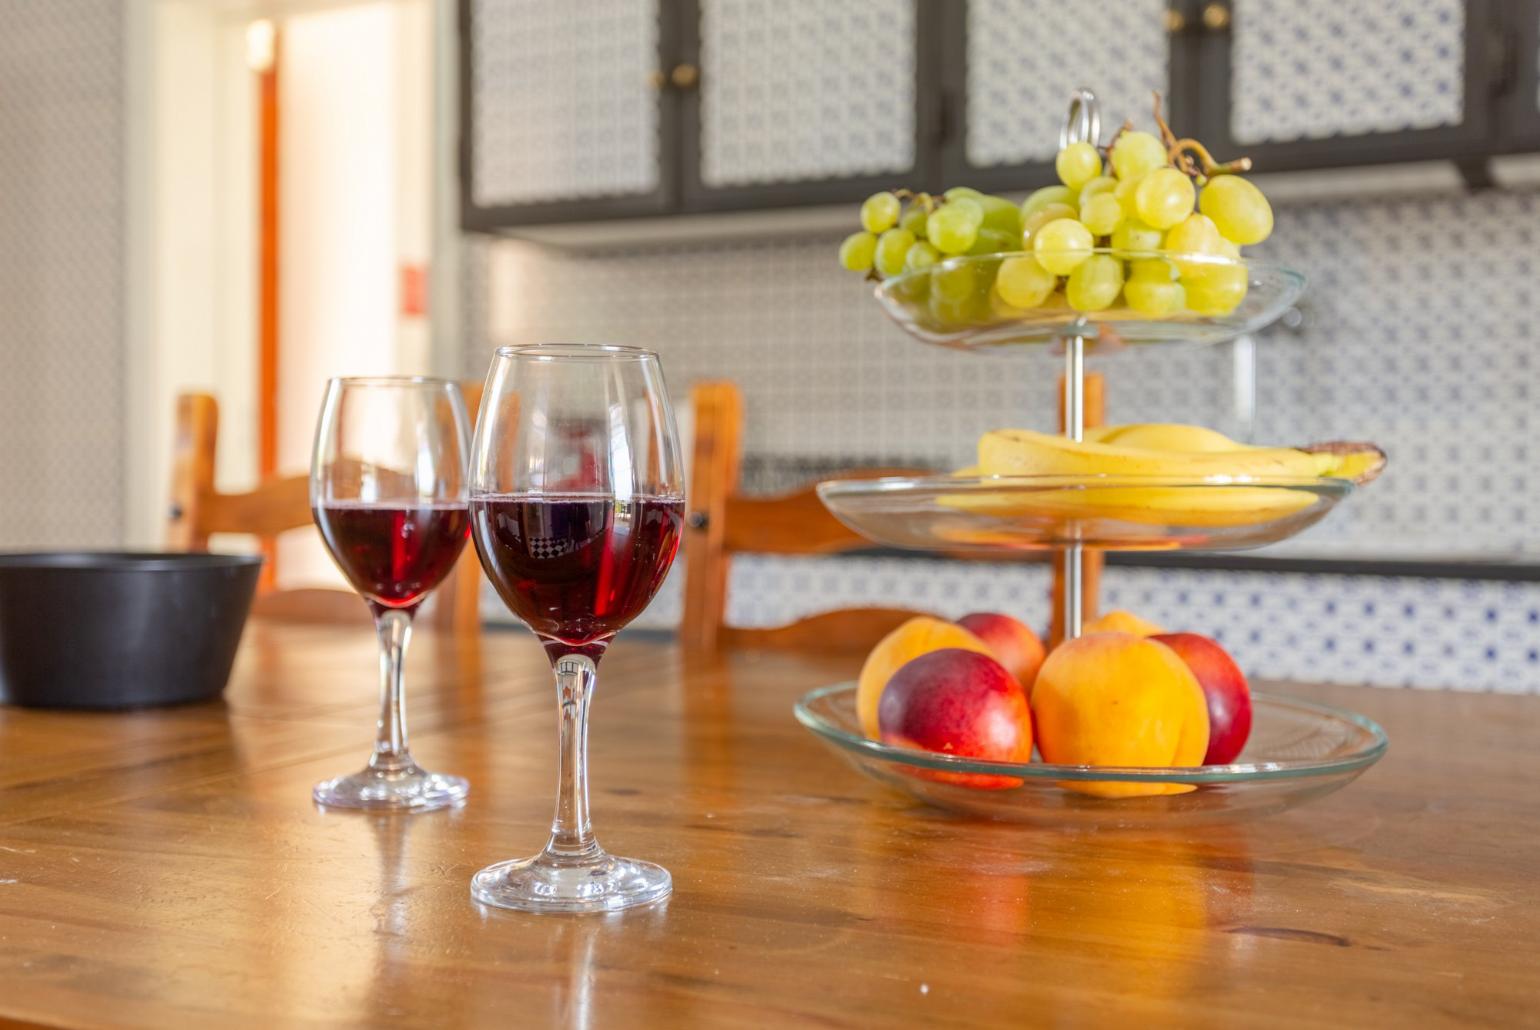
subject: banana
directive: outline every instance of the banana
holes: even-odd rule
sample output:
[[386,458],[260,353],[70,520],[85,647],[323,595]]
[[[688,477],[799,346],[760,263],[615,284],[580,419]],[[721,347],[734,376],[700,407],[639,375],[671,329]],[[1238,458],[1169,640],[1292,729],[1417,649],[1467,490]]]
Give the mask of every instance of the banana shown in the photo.
[[[978,465],[958,475],[990,476],[1149,477],[1149,482],[1111,483],[1091,489],[1078,488],[960,492],[940,498],[942,505],[996,516],[1058,520],[1100,518],[1147,524],[1227,527],[1263,524],[1310,508],[1318,498],[1303,481],[1298,490],[1271,485],[1247,485],[1250,480],[1345,478],[1363,484],[1378,475],[1385,465],[1385,454],[1372,444],[1336,443],[1300,448],[1255,447],[1236,442],[1211,429],[1176,424],[1137,424],[1087,429],[1083,443],[1029,430],[999,430],[984,434],[978,446]],[[1230,480],[1213,486],[1203,480]]]

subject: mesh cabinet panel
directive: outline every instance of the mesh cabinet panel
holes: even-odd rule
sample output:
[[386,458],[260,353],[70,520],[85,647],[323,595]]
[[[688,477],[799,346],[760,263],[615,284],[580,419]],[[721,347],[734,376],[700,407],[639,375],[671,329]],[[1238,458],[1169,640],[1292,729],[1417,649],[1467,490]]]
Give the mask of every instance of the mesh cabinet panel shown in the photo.
[[1055,154],[1070,92],[1082,86],[1092,89],[1102,104],[1104,140],[1128,117],[1142,128],[1153,128],[1151,90],[1168,91],[1168,41],[1163,22],[1166,0],[1098,0],[1096,4],[1066,3],[1061,0],[970,0],[967,17],[967,160],[975,168],[1051,160]]
[[1231,132],[1240,143],[1280,142],[1454,126],[1462,121],[1464,98],[1464,0],[1246,0],[1234,0]]
[[572,0],[563,4],[537,0],[474,0],[472,25],[473,199],[481,207],[641,194],[659,187],[659,131],[656,93],[647,80],[658,67],[658,0]]
[[764,183],[835,179],[905,172],[915,163],[915,0],[701,0],[701,173],[704,184],[716,188]]

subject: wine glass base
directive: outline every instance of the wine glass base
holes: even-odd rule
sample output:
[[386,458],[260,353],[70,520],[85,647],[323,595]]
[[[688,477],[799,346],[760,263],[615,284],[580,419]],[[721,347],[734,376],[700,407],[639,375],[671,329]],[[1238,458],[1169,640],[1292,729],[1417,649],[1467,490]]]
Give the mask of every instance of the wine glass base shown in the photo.
[[480,870],[471,881],[471,896],[477,901],[490,906],[533,912],[610,912],[650,903],[667,897],[673,888],[670,873],[663,867],[644,861],[612,856],[601,851],[597,856],[565,859],[544,852],[532,858],[500,862]]
[[325,807],[385,811],[428,811],[459,805],[465,800],[469,788],[468,781],[459,777],[429,772],[413,765],[403,770],[389,771],[367,768],[357,773],[321,782],[315,785],[312,795],[315,802]]

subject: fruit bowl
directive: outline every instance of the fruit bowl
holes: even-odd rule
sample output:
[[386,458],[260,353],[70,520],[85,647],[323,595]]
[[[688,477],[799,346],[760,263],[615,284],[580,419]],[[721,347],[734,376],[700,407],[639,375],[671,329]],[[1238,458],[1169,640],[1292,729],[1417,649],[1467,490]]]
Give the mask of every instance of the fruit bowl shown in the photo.
[[[1332,707],[1264,693],[1252,693],[1254,725],[1247,746],[1233,765],[1174,768],[1119,768],[982,761],[899,747],[864,738],[857,719],[855,683],[844,683],[811,691],[795,705],[796,719],[863,774],[940,808],[999,820],[1090,828],[1155,826],[1239,820],[1273,814],[1336,791],[1349,783],[1384,755],[1389,743],[1383,730],[1370,719]],[[1095,797],[1076,785],[1109,783],[1175,791],[1151,796]]]
[[1024,308],[1006,302],[996,285],[1003,263],[1034,256],[1025,251],[956,257],[884,280],[876,288],[876,297],[887,314],[911,335],[926,343],[962,349],[1048,344],[1072,336],[1085,337],[1087,353],[1105,355],[1127,347],[1154,344],[1209,344],[1223,342],[1272,324],[1298,297],[1306,285],[1302,274],[1277,265],[1220,256],[1090,248],[1084,254],[1114,257],[1121,262],[1164,260],[1198,274],[1244,272],[1247,284],[1245,296],[1228,312],[1203,314],[1183,307],[1158,316],[1138,311],[1121,302],[1104,310],[1084,312],[1071,308],[1057,290],[1040,306]]
[[823,481],[817,489],[822,502],[839,520],[868,539],[887,546],[965,554],[996,554],[1080,545],[1115,550],[1226,550],[1255,547],[1286,539],[1318,521],[1354,488],[1349,480],[1317,477],[1185,477],[1105,475],[1097,476],[937,476]]

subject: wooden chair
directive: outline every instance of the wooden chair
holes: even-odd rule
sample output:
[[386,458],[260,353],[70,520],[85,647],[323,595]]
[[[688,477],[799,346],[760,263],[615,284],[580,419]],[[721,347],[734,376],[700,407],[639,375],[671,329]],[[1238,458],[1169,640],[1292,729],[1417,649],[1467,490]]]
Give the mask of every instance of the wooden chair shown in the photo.
[[[307,475],[273,479],[245,493],[221,493],[214,487],[218,429],[218,403],[212,395],[186,392],[178,396],[167,544],[173,550],[207,551],[211,534],[222,533],[256,535],[271,556],[278,533],[313,525]],[[265,576],[252,610],[272,618],[328,622],[356,622],[367,618],[367,610],[354,592],[330,589],[276,590],[270,576]],[[439,629],[460,633],[478,633],[480,626],[478,599],[481,571],[474,549],[467,547],[449,578],[436,590],[430,624]],[[461,385],[470,419],[475,420],[483,387],[478,383]]]
[[[737,647],[793,648],[815,650],[866,650],[903,621],[921,613],[910,609],[883,607],[840,609],[814,614],[782,627],[739,628],[726,623],[727,586],[732,555],[745,552],[779,555],[830,555],[874,546],[841,523],[824,508],[812,486],[774,497],[745,497],[738,494],[742,444],[743,410],[741,393],[732,382],[714,381],[695,384],[691,396],[695,428],[683,549],[685,563],[684,608],[680,628],[681,644],[689,651],[710,653]],[[1086,424],[1100,424],[1103,408],[1100,376],[1087,376]],[[1084,582],[1087,618],[1095,616],[1098,558],[1089,554]],[[843,478],[922,474],[929,470],[886,468],[855,470]],[[1055,595],[1057,599],[1062,572],[1055,566]]]

